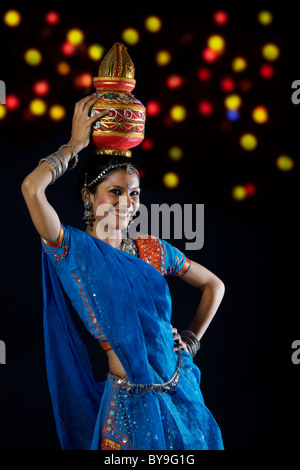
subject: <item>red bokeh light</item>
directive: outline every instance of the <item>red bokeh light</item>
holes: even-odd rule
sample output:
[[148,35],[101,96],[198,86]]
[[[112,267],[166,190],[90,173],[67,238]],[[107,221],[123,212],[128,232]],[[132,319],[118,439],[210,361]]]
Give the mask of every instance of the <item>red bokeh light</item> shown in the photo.
[[19,106],[20,105],[20,101],[18,97],[15,95],[11,94],[6,96],[6,103],[5,105],[7,109],[12,110],[16,110]]
[[273,66],[269,64],[265,64],[261,66],[259,72],[261,76],[265,79],[269,79],[273,77],[275,72]]
[[211,72],[208,68],[202,67],[200,68],[199,68],[197,72],[197,76],[200,80],[205,81],[209,80],[211,77]]
[[149,138],[145,138],[141,145],[141,148],[145,151],[149,151],[153,149],[154,145],[154,144],[153,140]]
[[213,108],[212,104],[208,101],[200,101],[198,105],[198,109],[199,113],[203,115],[203,116],[207,116],[212,114],[213,112]]
[[54,11],[48,11],[45,16],[45,20],[48,24],[53,25],[57,24],[59,22],[60,18],[60,16],[58,12]]
[[216,24],[221,25],[223,25],[227,23],[228,19],[228,15],[225,11],[221,10],[217,10],[213,15],[213,20]]
[[153,100],[151,100],[147,103],[146,108],[147,114],[150,116],[155,116],[159,114],[161,109],[160,105],[157,101]]
[[228,77],[226,77],[222,79],[220,85],[221,89],[225,92],[232,92],[235,88],[235,84],[232,78]]
[[50,86],[48,81],[44,80],[39,80],[33,85],[33,89],[34,93],[40,96],[43,96],[50,92]]
[[205,62],[212,62],[216,61],[218,57],[218,53],[214,50],[208,47],[207,47],[203,49],[202,53],[202,57]]
[[167,87],[171,89],[175,89],[179,88],[183,85],[184,81],[182,77],[179,75],[174,74],[166,79],[166,83]]
[[71,43],[67,41],[62,44],[61,49],[62,53],[67,56],[71,56],[75,54],[76,50],[76,46]]
[[256,186],[252,183],[248,183],[244,185],[244,189],[246,190],[246,194],[249,196],[251,196],[255,194],[256,192]]

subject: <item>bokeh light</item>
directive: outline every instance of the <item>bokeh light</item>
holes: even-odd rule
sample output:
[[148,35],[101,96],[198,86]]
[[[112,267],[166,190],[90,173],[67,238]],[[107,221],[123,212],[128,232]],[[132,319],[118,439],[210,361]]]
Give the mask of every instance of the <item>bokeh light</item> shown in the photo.
[[93,80],[92,76],[90,72],[84,72],[74,78],[74,85],[79,88],[88,88],[92,86]]
[[40,96],[43,96],[49,93],[50,89],[50,85],[48,81],[46,80],[40,80],[36,82],[35,82],[33,86],[33,89],[34,93]]
[[159,32],[162,27],[162,22],[160,18],[156,16],[150,16],[146,18],[145,23],[145,27],[148,31],[152,33],[156,33]]
[[131,45],[135,45],[139,42],[140,38],[140,34],[139,33],[136,29],[132,28],[126,28],[122,33],[122,38],[127,44]]
[[260,105],[254,108],[252,112],[252,118],[256,123],[263,124],[267,122],[269,118],[267,107]]
[[225,41],[223,37],[219,35],[213,35],[209,37],[207,43],[208,48],[214,51],[219,55],[223,53],[225,48]]
[[201,115],[206,116],[208,116],[212,114],[213,112],[213,106],[211,102],[205,100],[198,102],[198,111]]
[[290,156],[286,155],[280,155],[276,160],[276,165],[279,170],[284,171],[290,171],[294,166],[294,161]]
[[203,49],[202,54],[202,59],[206,62],[210,63],[215,62],[218,58],[218,53],[214,50],[208,47],[207,47]]
[[229,77],[224,77],[221,81],[220,85],[221,89],[225,92],[230,92],[234,91],[235,87],[235,83],[233,79]]
[[66,75],[70,73],[71,69],[70,65],[66,62],[64,61],[60,61],[57,65],[57,72],[62,75]]
[[208,81],[211,77],[211,72],[208,68],[204,67],[202,67],[197,70],[197,76],[200,80],[204,81]]
[[226,112],[226,116],[228,120],[233,122],[238,120],[240,117],[240,112],[236,109],[228,109]]
[[43,100],[39,99],[34,99],[30,102],[29,107],[29,109],[32,114],[37,116],[41,116],[42,115],[46,112],[47,108],[46,104]]
[[166,50],[160,50],[156,55],[156,63],[160,66],[164,66],[168,65],[171,61],[172,57],[170,52]]
[[6,96],[6,108],[9,110],[16,110],[20,105],[20,100],[17,95],[11,94],[10,94]]
[[256,194],[257,190],[256,186],[252,183],[246,183],[244,186],[245,192],[246,190],[246,195],[249,196],[254,196],[252,195]]
[[233,187],[232,192],[232,196],[236,201],[240,201],[244,200],[247,196],[247,193],[245,187],[242,185],[237,185]]
[[17,10],[11,9],[6,12],[3,17],[3,20],[6,25],[10,27],[17,27],[21,22],[21,16],[19,12]]
[[237,73],[244,71],[247,67],[247,62],[245,58],[240,56],[235,58],[234,58],[231,65],[234,72],[239,72]]
[[265,10],[258,12],[258,22],[263,25],[267,25],[271,24],[273,20],[273,16],[271,12],[266,10]]
[[152,116],[152,117],[156,116],[160,113],[161,109],[160,105],[157,101],[153,100],[151,100],[147,103],[146,107],[146,111],[148,116]]
[[264,64],[260,67],[259,72],[263,79],[269,79],[273,77],[275,72],[273,66],[270,64]]
[[177,104],[172,107],[170,111],[170,116],[173,121],[180,122],[186,119],[187,114],[187,110],[186,109],[183,105]]
[[228,13],[223,10],[217,10],[213,15],[213,20],[216,24],[221,25],[223,25],[227,23],[228,21]]
[[37,49],[33,48],[27,49],[24,55],[24,59],[28,65],[32,66],[36,66],[40,64],[42,60],[42,56],[41,52]]
[[99,44],[92,44],[88,49],[88,54],[91,59],[95,61],[99,61],[102,57],[105,49],[104,48],[104,47]]
[[168,151],[168,155],[171,160],[176,161],[181,160],[183,157],[184,153],[182,148],[178,146],[171,146]]
[[183,86],[184,82],[184,79],[179,75],[175,74],[170,76],[166,79],[166,84],[168,88],[173,89],[177,89]]
[[49,110],[49,115],[52,120],[57,121],[58,121],[64,118],[66,114],[66,110],[65,109],[62,105],[56,104],[54,105],[52,105]]
[[0,119],[2,119],[6,116],[7,112],[5,105],[1,104],[0,105]]
[[153,139],[152,139],[148,137],[146,138],[145,138],[141,144],[141,148],[145,151],[151,151],[153,149],[154,145]]
[[84,35],[83,31],[77,28],[72,28],[74,29],[69,30],[66,37],[67,37],[67,42],[68,42],[75,46],[79,46],[84,40]]
[[224,101],[225,107],[228,109],[238,109],[241,105],[242,104],[242,100],[239,95],[235,94],[231,94],[227,96]]
[[174,172],[168,172],[164,174],[163,179],[163,183],[167,188],[172,189],[176,188],[179,184],[180,179],[179,178],[178,174]]
[[258,144],[258,141],[255,135],[250,133],[245,133],[240,137],[240,141],[239,141],[242,148],[247,151],[254,151]]
[[262,49],[262,54],[265,59],[271,61],[277,60],[280,54],[280,51],[277,45],[272,43],[267,43],[269,44],[265,44]]
[[45,20],[48,24],[53,25],[57,24],[59,21],[60,20],[60,16],[58,12],[54,11],[50,11],[45,14]]
[[75,54],[77,50],[76,46],[70,42],[69,41],[65,41],[61,46],[61,50],[64,55],[68,57],[69,57]]

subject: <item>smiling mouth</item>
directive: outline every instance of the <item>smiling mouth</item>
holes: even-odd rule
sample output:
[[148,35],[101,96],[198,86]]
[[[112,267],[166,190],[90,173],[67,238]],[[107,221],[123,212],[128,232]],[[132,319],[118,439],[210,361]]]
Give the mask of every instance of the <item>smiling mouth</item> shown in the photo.
[[130,217],[132,213],[131,209],[130,211],[120,211],[116,209],[113,209],[112,212],[114,214],[119,218],[124,220],[130,218]]

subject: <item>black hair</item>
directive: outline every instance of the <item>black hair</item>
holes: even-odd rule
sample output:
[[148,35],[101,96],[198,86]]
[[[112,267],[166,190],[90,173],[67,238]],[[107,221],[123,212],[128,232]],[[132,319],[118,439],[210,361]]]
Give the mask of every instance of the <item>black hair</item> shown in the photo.
[[[129,163],[136,168],[136,166],[131,162],[131,158],[119,155],[112,156],[110,155],[96,155],[91,156],[78,178],[75,188],[75,192],[77,197],[80,202],[83,202],[81,194],[81,191],[84,186],[85,182],[85,176],[87,172],[87,185],[91,182],[103,171],[108,167],[119,164]],[[105,180],[107,176],[116,171],[120,168],[116,168],[111,170],[104,175],[101,180],[96,182],[95,184],[88,188],[91,193],[95,192],[98,185]]]

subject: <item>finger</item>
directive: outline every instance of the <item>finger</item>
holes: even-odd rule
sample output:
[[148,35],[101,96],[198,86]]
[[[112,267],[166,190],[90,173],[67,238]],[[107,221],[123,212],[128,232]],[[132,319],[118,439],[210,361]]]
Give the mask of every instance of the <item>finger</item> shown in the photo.
[[96,115],[90,117],[90,119],[93,121],[91,122],[95,122],[99,119],[100,119],[106,115],[111,111],[109,110],[105,110],[99,113],[94,114]]

